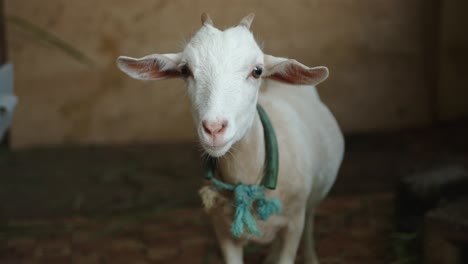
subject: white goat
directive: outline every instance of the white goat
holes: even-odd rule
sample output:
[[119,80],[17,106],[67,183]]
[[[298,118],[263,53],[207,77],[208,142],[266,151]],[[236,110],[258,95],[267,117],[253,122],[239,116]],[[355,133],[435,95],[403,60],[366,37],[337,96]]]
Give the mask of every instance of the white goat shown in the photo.
[[[265,161],[265,146],[263,128],[256,110],[256,105],[260,103],[269,115],[276,132],[280,152],[278,181],[276,190],[266,190],[266,196],[277,198],[284,206],[281,214],[272,216],[266,221],[257,221],[261,236],[244,235],[237,239],[229,232],[232,219],[232,210],[210,210],[214,226],[226,264],[243,263],[243,246],[249,241],[264,243],[275,241],[280,247],[271,251],[265,262],[294,263],[301,237],[304,231],[305,263],[318,263],[312,239],[313,214],[317,205],[327,194],[334,182],[342,160],[344,149],[344,140],[336,121],[325,105],[321,102],[314,86],[328,78],[328,69],[324,67],[310,68],[294,60],[267,55],[262,52],[250,31],[254,15],[250,14],[241,20],[238,26],[222,31],[214,27],[210,17],[203,13],[201,28],[192,38],[181,53],[169,54],[153,54],[139,59],[122,56],[117,59],[119,68],[133,78],[145,80],[157,80],[175,77],[183,78],[187,85],[193,117],[201,145],[210,156],[219,158],[218,171],[225,183],[255,185],[261,182]],[[232,199],[232,195],[218,194],[225,199]]]

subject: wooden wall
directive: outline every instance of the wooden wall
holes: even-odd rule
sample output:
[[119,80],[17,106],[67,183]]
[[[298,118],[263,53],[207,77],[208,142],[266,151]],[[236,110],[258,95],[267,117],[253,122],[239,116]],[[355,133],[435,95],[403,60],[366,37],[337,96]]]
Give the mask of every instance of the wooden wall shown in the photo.
[[[434,121],[434,112],[442,121],[467,115],[468,107],[463,96],[467,95],[466,82],[466,37],[458,23],[466,17],[458,6],[464,5],[463,0],[440,2],[441,12],[426,4],[437,0],[424,1],[345,0],[261,1],[243,0],[226,2],[211,0],[136,0],[67,1],[53,0],[6,0],[6,14],[24,18],[66,40],[92,58],[95,63],[93,67],[81,64],[56,48],[13,24],[8,22],[8,42],[10,58],[15,64],[17,94],[20,100],[12,130],[12,143],[14,147],[50,144],[89,143],[167,142],[194,141],[194,132],[182,81],[140,82],[127,78],[114,66],[117,55],[142,56],[151,53],[177,52],[200,24],[200,15],[204,10],[210,13],[217,26],[224,27],[236,24],[241,17],[251,12],[257,13],[252,29],[267,53],[294,58],[310,66],[325,65],[330,68],[330,79],[318,87],[321,96],[335,114],[344,130],[349,133],[396,130],[429,125]],[[434,11],[441,14],[442,44],[431,46],[438,50],[432,53],[428,42],[436,32],[428,28],[434,21],[427,14]],[[435,74],[441,74],[435,86],[428,82],[432,66]],[[441,61],[440,65],[428,65],[432,61]],[[435,59],[426,59],[433,54]]]

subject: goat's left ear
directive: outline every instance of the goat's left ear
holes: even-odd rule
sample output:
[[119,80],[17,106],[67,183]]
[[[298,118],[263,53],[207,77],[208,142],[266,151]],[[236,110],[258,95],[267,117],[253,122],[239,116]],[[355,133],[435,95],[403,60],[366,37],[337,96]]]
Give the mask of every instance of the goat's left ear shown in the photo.
[[177,67],[180,62],[181,58],[180,52],[175,54],[154,54],[150,55],[140,58],[135,58],[123,56],[118,57],[117,62],[116,60],[118,68],[131,77],[136,79],[145,80],[158,80],[177,77],[180,77],[181,75]]
[[265,63],[265,71],[264,77],[274,80],[291,84],[302,85],[316,85],[328,78],[329,72],[327,67],[321,66],[310,68],[296,61],[297,60],[276,57],[269,55],[265,55],[264,59]]

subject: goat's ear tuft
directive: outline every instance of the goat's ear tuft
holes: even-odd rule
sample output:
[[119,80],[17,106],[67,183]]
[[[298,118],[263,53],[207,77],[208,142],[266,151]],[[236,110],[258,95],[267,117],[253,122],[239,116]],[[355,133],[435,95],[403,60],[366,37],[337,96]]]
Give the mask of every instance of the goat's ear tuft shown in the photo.
[[321,66],[310,68],[292,59],[281,58],[268,55],[265,55],[265,66],[266,72],[264,76],[270,79],[286,83],[300,85],[316,85],[328,78],[329,72],[327,67]]
[[150,55],[140,58],[135,58],[123,56],[118,57],[117,62],[116,60],[118,68],[128,75],[133,78],[143,80],[158,80],[177,77],[181,77],[178,67],[181,57],[181,53],[175,54],[154,54]]
[[242,21],[240,21],[238,26],[242,26],[248,28],[246,29],[250,29],[250,27],[254,19],[255,15],[254,13],[251,13],[249,14],[243,18],[240,20]]
[[202,12],[201,18],[202,26],[206,25],[210,25],[213,26],[213,22],[211,18],[208,14],[204,12],[203,14]]

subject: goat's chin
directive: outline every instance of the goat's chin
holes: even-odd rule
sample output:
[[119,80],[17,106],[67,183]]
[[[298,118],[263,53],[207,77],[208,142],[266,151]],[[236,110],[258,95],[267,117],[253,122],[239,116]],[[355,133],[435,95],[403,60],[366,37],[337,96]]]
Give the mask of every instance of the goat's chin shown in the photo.
[[227,153],[231,147],[232,143],[228,143],[222,146],[210,146],[203,144],[202,145],[206,153],[212,157],[218,158],[221,157]]

